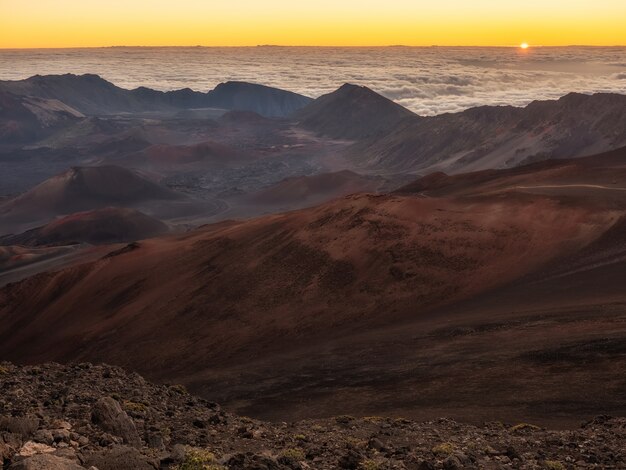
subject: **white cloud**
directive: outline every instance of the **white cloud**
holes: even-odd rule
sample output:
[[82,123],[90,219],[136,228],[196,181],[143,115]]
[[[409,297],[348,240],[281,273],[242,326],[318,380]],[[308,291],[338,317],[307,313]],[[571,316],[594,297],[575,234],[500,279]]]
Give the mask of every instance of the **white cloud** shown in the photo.
[[419,48],[324,49],[316,48],[178,48],[100,49],[45,51],[0,51],[0,59],[4,66],[0,72],[0,79],[20,79],[39,73],[96,73],[120,86],[128,88],[144,86],[165,90],[189,87],[203,92],[213,88],[220,82],[230,80],[252,81],[290,90],[314,97],[331,92],[345,82],[365,85],[420,114],[427,115],[458,111],[479,105],[509,105],[522,106],[535,99],[554,99],[572,91],[591,93],[600,91],[626,93],[626,48],[574,48],[535,48],[522,55],[517,49]]

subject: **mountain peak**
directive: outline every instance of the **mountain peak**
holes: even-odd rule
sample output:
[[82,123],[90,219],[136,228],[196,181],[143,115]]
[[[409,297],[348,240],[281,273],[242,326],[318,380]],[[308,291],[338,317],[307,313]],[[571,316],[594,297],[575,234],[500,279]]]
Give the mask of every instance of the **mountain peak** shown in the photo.
[[389,130],[398,124],[401,119],[416,115],[407,109],[367,87],[346,83],[335,91],[320,97],[297,114],[302,126],[323,135],[335,138],[355,140],[373,136]]

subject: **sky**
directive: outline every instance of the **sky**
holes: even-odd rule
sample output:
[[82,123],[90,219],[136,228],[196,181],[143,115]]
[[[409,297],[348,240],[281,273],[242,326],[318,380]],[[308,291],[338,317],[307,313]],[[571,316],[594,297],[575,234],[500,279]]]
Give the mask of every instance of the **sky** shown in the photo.
[[514,46],[525,42],[531,45],[626,45],[626,0],[317,0],[313,1],[297,0],[0,0],[0,48],[87,47],[112,46],[252,46],[261,44],[327,46],[439,45],[486,46]]

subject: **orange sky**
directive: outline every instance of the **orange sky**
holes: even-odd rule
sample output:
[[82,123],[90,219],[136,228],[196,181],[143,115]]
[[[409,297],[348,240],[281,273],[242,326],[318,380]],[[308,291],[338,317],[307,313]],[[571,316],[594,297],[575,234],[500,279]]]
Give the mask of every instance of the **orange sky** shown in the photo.
[[388,0],[318,0],[311,2],[295,0],[0,0],[0,48],[40,47],[73,47],[131,45],[171,45],[239,46],[263,44],[302,45],[515,45],[525,42],[535,45],[626,45],[626,0]]

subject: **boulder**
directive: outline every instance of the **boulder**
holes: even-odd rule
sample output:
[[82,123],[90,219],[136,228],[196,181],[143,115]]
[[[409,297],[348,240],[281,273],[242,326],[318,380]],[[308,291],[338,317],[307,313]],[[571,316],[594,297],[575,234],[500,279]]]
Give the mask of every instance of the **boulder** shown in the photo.
[[126,446],[114,446],[110,449],[108,449],[86,456],[85,461],[86,466],[91,466],[95,467],[99,470],[154,470],[159,467],[154,461],[134,448]]
[[92,422],[105,431],[122,438],[126,444],[136,447],[141,446],[141,441],[135,425],[132,419],[122,409],[119,403],[111,397],[103,397],[94,406],[92,412]]
[[52,455],[48,454],[38,454],[31,456],[12,464],[10,468],[12,470],[85,470],[85,468],[70,460]]

